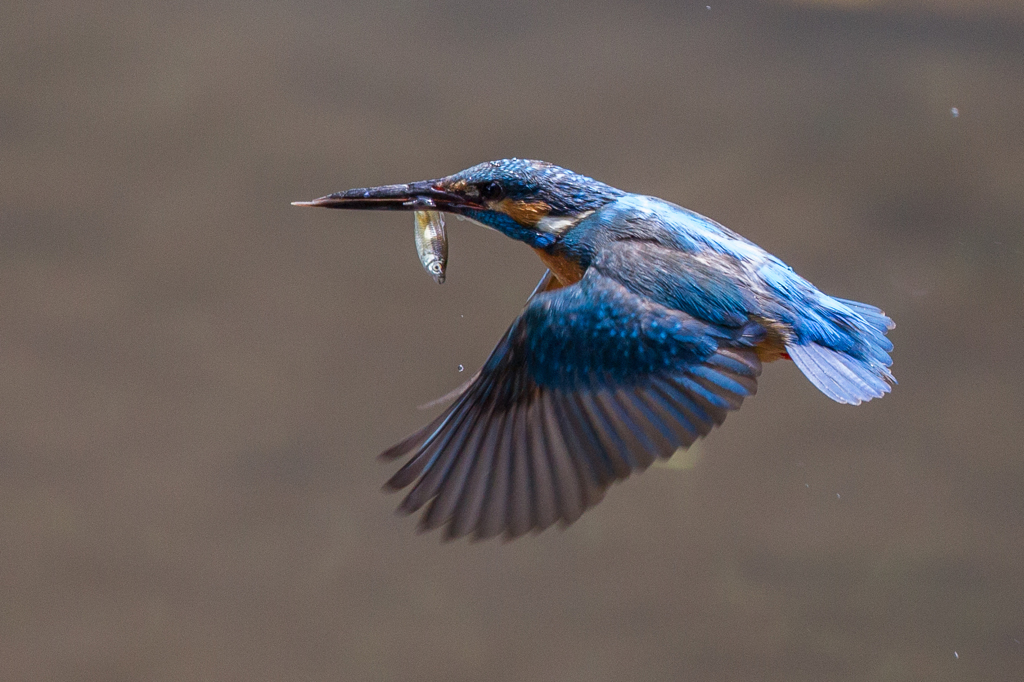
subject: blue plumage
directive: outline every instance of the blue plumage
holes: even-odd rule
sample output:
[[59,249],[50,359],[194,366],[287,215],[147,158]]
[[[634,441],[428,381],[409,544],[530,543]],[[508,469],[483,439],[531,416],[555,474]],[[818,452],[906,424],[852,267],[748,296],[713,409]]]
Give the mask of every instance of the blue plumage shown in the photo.
[[702,362],[717,349],[716,337],[722,336],[714,326],[650,303],[592,269],[578,285],[539,295],[525,310],[514,333],[522,338],[529,375],[540,385],[563,388],[575,388],[596,385],[630,385],[640,377]]
[[828,297],[778,259],[742,237],[707,218],[656,198],[624,195],[581,221],[552,248],[616,277],[633,291],[702,319],[727,327],[756,320],[780,336],[775,340],[814,384],[835,401],[854,404],[882,396],[893,382],[888,353],[893,347],[884,334],[893,327],[891,320],[874,306]]
[[426,203],[497,230],[534,248],[550,270],[479,372],[435,422],[384,453],[384,457],[410,457],[387,484],[394,489],[413,486],[400,508],[408,513],[428,506],[421,519],[423,528],[446,527],[449,536],[515,536],[562,521],[569,524],[603,496],[606,487],[705,435],[755,391],[762,363],[788,357],[820,391],[837,402],[855,404],[884,395],[895,381],[889,369],[893,321],[872,305],[827,296],[776,257],[710,219],[660,199],[628,193],[545,162],[512,159],[485,163],[439,180],[347,191],[300,204],[338,208],[411,210]]

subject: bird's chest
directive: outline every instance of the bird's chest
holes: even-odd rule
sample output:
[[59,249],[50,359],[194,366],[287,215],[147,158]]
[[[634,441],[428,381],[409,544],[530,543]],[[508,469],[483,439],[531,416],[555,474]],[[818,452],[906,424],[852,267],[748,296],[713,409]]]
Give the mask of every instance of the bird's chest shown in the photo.
[[558,281],[557,286],[549,287],[549,289],[555,289],[574,284],[583,278],[584,270],[580,264],[562,254],[553,254],[541,249],[534,249],[542,261]]

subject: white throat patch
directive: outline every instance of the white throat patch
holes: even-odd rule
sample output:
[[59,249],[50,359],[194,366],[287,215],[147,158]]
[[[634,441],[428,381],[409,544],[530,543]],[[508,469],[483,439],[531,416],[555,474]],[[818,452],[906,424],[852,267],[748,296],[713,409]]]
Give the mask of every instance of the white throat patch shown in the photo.
[[546,216],[540,219],[536,226],[537,230],[547,233],[559,235],[575,225],[590,215],[595,211],[587,211],[575,216]]

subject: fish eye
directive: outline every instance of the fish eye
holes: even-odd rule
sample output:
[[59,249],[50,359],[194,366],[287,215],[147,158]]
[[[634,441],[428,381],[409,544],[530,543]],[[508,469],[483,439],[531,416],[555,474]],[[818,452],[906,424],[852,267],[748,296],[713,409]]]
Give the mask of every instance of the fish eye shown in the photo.
[[478,186],[479,195],[484,201],[494,202],[499,200],[505,196],[505,189],[501,183],[497,181],[489,181]]

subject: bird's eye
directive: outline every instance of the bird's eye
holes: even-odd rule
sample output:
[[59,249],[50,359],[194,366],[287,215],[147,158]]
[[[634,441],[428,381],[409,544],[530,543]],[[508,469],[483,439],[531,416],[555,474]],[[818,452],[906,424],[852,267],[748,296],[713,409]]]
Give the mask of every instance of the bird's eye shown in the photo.
[[499,181],[491,181],[490,182],[484,183],[478,186],[478,190],[481,198],[486,201],[491,202],[497,201],[504,197],[505,193],[505,189]]

